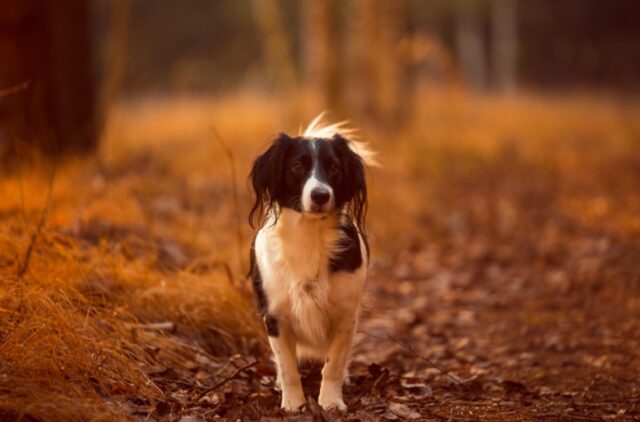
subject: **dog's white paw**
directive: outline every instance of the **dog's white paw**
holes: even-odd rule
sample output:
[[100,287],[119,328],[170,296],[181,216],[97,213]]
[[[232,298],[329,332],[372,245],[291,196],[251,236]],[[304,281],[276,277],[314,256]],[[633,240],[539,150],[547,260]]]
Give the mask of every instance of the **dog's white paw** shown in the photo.
[[318,399],[318,403],[325,411],[338,410],[342,412],[346,411],[347,407],[344,402],[342,396],[342,382],[323,382]]
[[301,391],[299,392],[285,394],[283,391],[281,406],[281,408],[287,412],[296,412],[300,410],[306,403],[305,397]]
[[337,410],[344,413],[347,409],[346,405],[341,397],[336,397],[332,399],[325,399],[319,398],[318,404],[324,409],[322,410],[328,411]]

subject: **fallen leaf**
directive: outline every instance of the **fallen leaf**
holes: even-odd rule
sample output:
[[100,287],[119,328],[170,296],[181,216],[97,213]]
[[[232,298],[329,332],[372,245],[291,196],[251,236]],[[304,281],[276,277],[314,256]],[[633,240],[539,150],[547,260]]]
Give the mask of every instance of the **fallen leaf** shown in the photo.
[[405,405],[397,402],[393,402],[389,404],[389,411],[398,416],[407,419],[417,419],[421,417],[419,413]]

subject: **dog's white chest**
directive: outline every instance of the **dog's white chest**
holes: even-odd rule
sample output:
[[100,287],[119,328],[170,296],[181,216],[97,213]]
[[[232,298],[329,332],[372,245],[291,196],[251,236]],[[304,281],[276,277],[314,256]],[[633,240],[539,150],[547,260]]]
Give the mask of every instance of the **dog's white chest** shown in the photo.
[[290,325],[297,338],[312,347],[324,344],[330,328],[330,317],[332,309],[332,287],[328,267],[331,251],[337,239],[332,230],[318,230],[318,223],[307,226],[300,224],[295,230],[287,231],[286,227],[278,232],[273,228],[263,228],[256,237],[256,257],[262,276],[263,287],[269,300],[269,312],[277,316],[279,320]]
[[330,284],[327,276],[311,279],[302,280],[289,286],[289,304],[288,308],[289,320],[293,331],[301,342],[316,347],[325,344],[330,326],[330,317],[331,313],[330,304]]

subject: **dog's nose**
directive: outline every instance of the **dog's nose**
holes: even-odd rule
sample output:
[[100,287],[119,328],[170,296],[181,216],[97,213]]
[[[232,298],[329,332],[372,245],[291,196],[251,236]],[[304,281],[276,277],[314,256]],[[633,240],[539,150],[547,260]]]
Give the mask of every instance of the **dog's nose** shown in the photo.
[[324,188],[316,188],[311,191],[311,198],[314,203],[318,205],[322,205],[326,204],[329,200],[331,195],[329,191],[330,190],[328,190]]

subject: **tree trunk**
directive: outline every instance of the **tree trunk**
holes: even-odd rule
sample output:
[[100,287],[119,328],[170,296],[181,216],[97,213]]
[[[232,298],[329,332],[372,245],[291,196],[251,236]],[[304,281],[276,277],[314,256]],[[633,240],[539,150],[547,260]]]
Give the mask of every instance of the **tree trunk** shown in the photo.
[[277,82],[280,87],[286,91],[296,87],[297,83],[297,74],[293,58],[288,35],[285,30],[285,25],[281,10],[282,5],[280,0],[252,0],[252,7],[257,25],[262,36],[263,50],[263,58],[273,77]]
[[491,9],[492,36],[493,40],[493,58],[492,62],[493,72],[493,80],[495,85],[498,90],[504,93],[513,93],[516,84],[517,50],[517,25],[516,0],[492,0]]
[[342,87],[342,76],[341,61],[339,57],[339,41],[338,2],[334,0],[312,0],[301,2],[302,51],[304,82],[313,99],[318,102],[319,107],[333,111],[340,115],[343,110]]
[[458,0],[456,4],[457,16],[456,42],[463,78],[471,89],[479,91],[485,90],[487,86],[487,68],[486,51],[484,47],[480,4],[476,1],[472,0]]
[[377,103],[377,92],[376,88],[378,77],[377,57],[376,52],[378,48],[378,12],[376,0],[351,0],[348,4],[348,10],[346,46],[346,62],[347,66],[346,77],[348,81],[346,88],[347,99],[350,111],[357,116],[367,118],[377,118],[378,111],[376,107]]
[[406,0],[398,0],[391,2],[381,2],[374,0],[354,0],[349,3],[350,7],[347,23],[347,47],[348,73],[349,83],[347,87],[349,94],[349,103],[356,113],[392,128],[404,122],[410,112],[415,84],[415,76],[409,56],[403,46],[409,42],[412,35],[412,28],[410,14],[410,2]]
[[392,2],[381,2],[379,22],[380,30],[380,44],[378,65],[380,69],[378,82],[379,92],[379,106],[380,114],[388,128],[392,129],[403,124],[413,106],[413,93],[415,89],[415,80],[410,58],[402,48],[403,41],[408,42],[412,34],[412,30],[410,18],[410,5],[408,0],[396,0]]
[[67,0],[63,2],[55,2],[32,0],[4,0],[0,22],[0,88],[27,82],[27,88],[17,93],[0,98],[0,119],[5,131],[0,133],[5,144],[20,141],[35,145],[47,155],[72,151],[83,152],[94,150],[98,135],[96,120],[97,99],[93,65],[93,47],[90,24],[91,13],[90,2],[83,0]]

